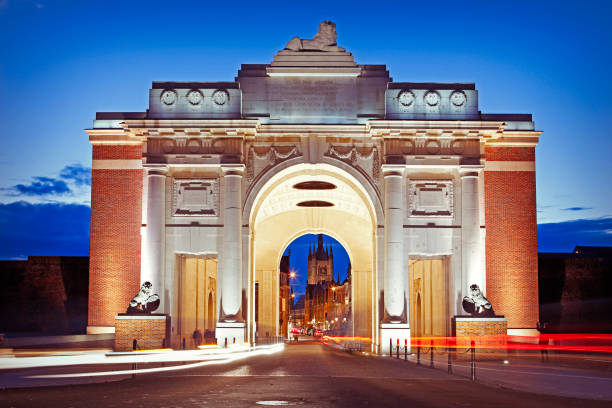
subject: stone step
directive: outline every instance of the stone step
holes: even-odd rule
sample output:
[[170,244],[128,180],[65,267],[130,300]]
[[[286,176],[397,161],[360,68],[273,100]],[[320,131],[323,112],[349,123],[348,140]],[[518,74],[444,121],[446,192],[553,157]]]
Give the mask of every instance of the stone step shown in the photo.
[[347,55],[352,57],[352,53],[348,52],[330,51],[298,51],[286,50],[282,50],[277,53],[275,57],[278,56],[292,55],[296,56],[306,56],[304,55],[315,56],[325,55],[328,56],[337,56],[341,55],[345,56]]
[[302,61],[280,62],[275,61],[270,64],[270,66],[275,67],[330,67],[355,67],[358,65],[354,62],[330,61]]
[[286,56],[280,55],[282,56],[275,56],[273,61],[302,61],[313,60],[318,61],[322,60],[337,61],[349,61],[353,62],[354,60],[353,56],[347,55],[298,55]]

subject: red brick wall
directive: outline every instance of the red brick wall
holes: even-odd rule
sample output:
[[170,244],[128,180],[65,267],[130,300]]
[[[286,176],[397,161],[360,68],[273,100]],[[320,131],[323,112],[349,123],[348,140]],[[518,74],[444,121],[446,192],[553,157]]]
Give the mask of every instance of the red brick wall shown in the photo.
[[92,155],[93,160],[97,160],[122,159],[141,159],[142,155],[142,147],[133,145],[96,145],[93,150]]
[[[139,291],[140,277],[141,236],[140,232],[142,220],[142,169],[93,169],[92,174],[90,262],[88,325],[95,326],[113,326],[115,314],[125,312],[131,298]],[[141,146],[107,146],[93,145],[93,159],[136,159],[142,156]]]
[[[506,316],[509,328],[535,328],[538,318],[538,282],[536,216],[536,183],[534,171],[485,171],[484,179],[485,187],[486,260],[487,296],[494,308],[495,312]],[[535,161],[534,147],[485,147],[486,161]]]

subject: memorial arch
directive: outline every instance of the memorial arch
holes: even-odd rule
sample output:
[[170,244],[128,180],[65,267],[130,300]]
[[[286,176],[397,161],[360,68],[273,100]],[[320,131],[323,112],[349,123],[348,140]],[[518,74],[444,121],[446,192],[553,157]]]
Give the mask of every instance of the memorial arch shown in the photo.
[[[336,238],[347,249],[353,266],[354,333],[371,338],[378,351],[384,351],[391,339],[406,339],[415,335],[452,335],[452,317],[463,313],[462,298],[470,293],[470,285],[478,285],[507,323],[509,333],[534,333],[538,316],[536,211],[535,192],[535,149],[540,137],[530,114],[489,114],[480,112],[475,83],[395,82],[384,65],[360,64],[336,42],[336,26],[327,20],[313,39],[294,38],[266,64],[243,64],[232,82],[154,82],[149,92],[149,106],[144,112],[99,112],[88,134],[92,147],[90,284],[88,333],[115,332],[117,315],[123,313],[143,282],[150,282],[159,299],[158,319],[167,319],[167,340],[174,346],[197,326],[213,327],[219,345],[254,341],[255,285],[273,294],[281,253],[293,238],[304,233],[325,233]],[[271,302],[265,317],[268,332],[278,333],[277,309]],[[145,318],[122,318],[150,324]]]
[[[356,177],[334,165],[323,163],[313,164],[301,163],[276,171],[270,171],[274,174],[266,177],[266,182],[259,190],[250,192],[256,196],[250,209],[249,226],[249,288],[253,291],[255,282],[259,282],[259,299],[269,299],[268,305],[259,312],[260,332],[279,334],[278,319],[278,267],[282,253],[295,238],[307,233],[325,233],[340,242],[349,255],[352,267],[352,316],[354,335],[375,338],[376,320],[377,242],[376,238],[377,214],[383,212],[377,195],[370,196],[366,189]],[[248,320],[253,321],[255,316],[251,315]],[[375,192],[369,185],[371,194]],[[256,310],[254,305],[248,309]],[[324,188],[316,187],[323,184]]]

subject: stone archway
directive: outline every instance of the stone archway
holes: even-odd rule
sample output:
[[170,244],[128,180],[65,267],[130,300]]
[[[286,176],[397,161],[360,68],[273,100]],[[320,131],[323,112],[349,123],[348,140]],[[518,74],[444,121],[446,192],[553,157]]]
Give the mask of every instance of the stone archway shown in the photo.
[[[348,172],[327,164],[299,164],[281,170],[268,179],[255,194],[249,215],[249,288],[250,292],[249,337],[254,338],[255,285],[259,286],[259,299],[270,299],[266,306],[258,310],[259,325],[257,329],[260,334],[279,335],[278,316],[279,265],[283,251],[296,238],[307,233],[325,233],[340,242],[347,252],[351,261],[353,282],[352,287],[354,335],[376,339],[377,293],[376,240],[377,213],[380,209],[375,206],[367,188]],[[299,183],[312,181],[324,182],[333,185],[333,189],[304,189],[296,187]]]

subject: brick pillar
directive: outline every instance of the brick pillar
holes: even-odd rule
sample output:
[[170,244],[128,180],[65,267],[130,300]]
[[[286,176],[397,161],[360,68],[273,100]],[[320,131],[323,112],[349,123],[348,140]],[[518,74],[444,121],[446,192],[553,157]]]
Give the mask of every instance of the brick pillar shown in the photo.
[[116,145],[94,144],[92,159],[91,223],[89,296],[88,319],[88,333],[113,330],[115,314],[125,312],[131,298],[139,291],[140,276],[142,193],[142,145]]
[[486,268],[487,297],[492,304],[496,313],[504,315],[508,320],[508,329],[534,329],[538,320],[538,270],[537,260],[535,152],[533,147],[496,147],[486,146],[485,151],[486,161],[484,178],[485,186]]

